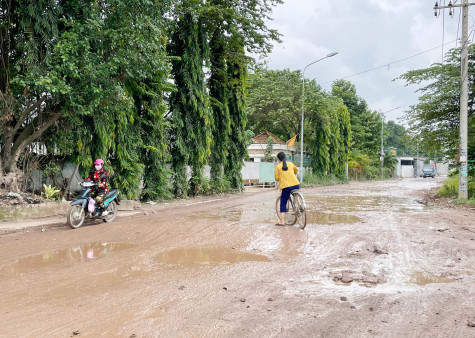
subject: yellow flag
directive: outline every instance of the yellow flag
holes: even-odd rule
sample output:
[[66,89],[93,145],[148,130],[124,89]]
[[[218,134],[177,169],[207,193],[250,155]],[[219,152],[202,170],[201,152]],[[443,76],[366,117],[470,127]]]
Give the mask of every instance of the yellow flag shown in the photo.
[[295,136],[290,139],[289,140],[287,143],[288,146],[291,147],[293,146],[296,140],[298,134],[295,135]]

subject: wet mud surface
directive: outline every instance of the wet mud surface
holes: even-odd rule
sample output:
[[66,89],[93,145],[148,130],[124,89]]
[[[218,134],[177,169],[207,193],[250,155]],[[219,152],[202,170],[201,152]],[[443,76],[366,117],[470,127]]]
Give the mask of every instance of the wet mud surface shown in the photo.
[[430,337],[474,337],[475,332],[475,211],[470,208],[461,208],[433,203],[425,198],[430,191],[441,184],[441,179],[407,179],[303,189],[308,211],[308,225],[303,231],[296,226],[276,227],[275,202],[279,191],[254,189],[243,194],[195,198],[148,206],[143,215],[119,218],[114,223],[100,223],[73,230],[65,226],[55,226],[0,234],[0,337],[68,337],[72,336],[169,337]]

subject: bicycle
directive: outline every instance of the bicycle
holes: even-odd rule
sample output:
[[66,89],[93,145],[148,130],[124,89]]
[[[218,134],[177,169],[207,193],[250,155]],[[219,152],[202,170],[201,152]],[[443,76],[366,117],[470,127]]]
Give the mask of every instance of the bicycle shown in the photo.
[[[290,192],[290,196],[287,202],[286,210],[285,223],[287,225],[294,225],[298,221],[300,229],[305,229],[307,219],[306,218],[306,206],[304,198],[302,194],[299,189],[295,189]],[[279,196],[276,201],[276,212],[279,219],[280,219],[280,202],[281,196]]]

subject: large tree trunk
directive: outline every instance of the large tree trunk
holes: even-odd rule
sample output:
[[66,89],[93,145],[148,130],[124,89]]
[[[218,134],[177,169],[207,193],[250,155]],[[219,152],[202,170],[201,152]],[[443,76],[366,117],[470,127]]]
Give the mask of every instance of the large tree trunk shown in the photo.
[[3,155],[3,169],[6,173],[17,171],[17,164],[20,157],[25,148],[35,141],[37,139],[51,126],[63,115],[59,112],[54,112],[47,114],[42,115],[43,123],[37,125],[38,119],[37,117],[21,131],[18,137],[15,138],[10,153],[5,152]]

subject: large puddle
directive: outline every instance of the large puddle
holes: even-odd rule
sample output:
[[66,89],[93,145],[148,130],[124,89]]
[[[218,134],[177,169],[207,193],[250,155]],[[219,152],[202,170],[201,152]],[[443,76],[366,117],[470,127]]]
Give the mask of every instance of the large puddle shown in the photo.
[[310,195],[305,197],[307,202],[307,206],[311,208],[315,207],[320,210],[324,210],[338,212],[358,212],[384,210],[389,210],[402,212],[415,211],[421,211],[428,207],[410,198],[378,196],[314,196]]
[[253,261],[260,262],[270,262],[269,258],[263,255],[260,255],[223,249],[177,249],[175,250],[167,251],[155,256],[155,261],[168,264],[189,265],[201,264],[208,263],[236,263]]
[[1,275],[10,274],[19,274],[28,272],[40,268],[54,266],[67,266],[75,262],[81,262],[101,258],[112,252],[124,250],[134,247],[136,244],[120,243],[97,242],[86,244],[71,248],[49,251],[40,254],[28,256],[19,259],[14,263],[6,267],[0,268]]
[[257,221],[268,222],[274,222],[276,219],[276,213],[274,209],[268,208],[260,208],[253,207],[249,208],[236,208],[216,209],[208,211],[204,211],[198,212],[189,217],[189,219],[205,219],[213,221],[219,221],[223,220],[227,222],[244,222],[249,221],[253,222]]
[[409,283],[411,284],[420,285],[425,285],[433,283],[450,283],[454,281],[450,278],[446,278],[440,277],[430,274],[418,271],[411,274]]

